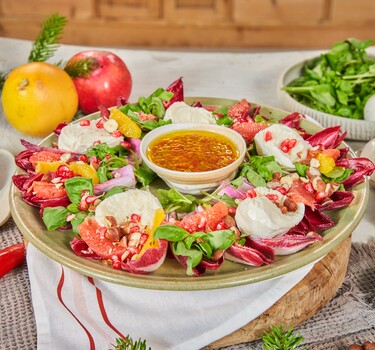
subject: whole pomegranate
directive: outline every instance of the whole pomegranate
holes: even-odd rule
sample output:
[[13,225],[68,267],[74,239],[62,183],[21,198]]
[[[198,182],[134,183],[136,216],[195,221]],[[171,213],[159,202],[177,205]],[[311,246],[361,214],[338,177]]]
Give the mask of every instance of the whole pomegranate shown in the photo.
[[[106,107],[111,107],[116,105],[118,97],[122,97],[128,99],[130,95],[132,87],[132,78],[130,72],[122,59],[113,53],[107,51],[95,50],[87,50],[75,54],[67,63],[65,69],[72,78],[77,90],[79,101],[79,109],[86,114],[92,113],[98,111],[98,106],[103,105]],[[77,76],[76,72],[81,70],[85,65],[90,68],[86,74]]]

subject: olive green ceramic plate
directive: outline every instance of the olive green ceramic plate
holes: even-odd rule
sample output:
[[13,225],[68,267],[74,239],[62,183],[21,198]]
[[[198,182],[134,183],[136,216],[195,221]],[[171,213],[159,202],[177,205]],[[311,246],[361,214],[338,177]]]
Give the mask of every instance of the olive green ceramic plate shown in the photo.
[[[74,235],[71,231],[47,231],[38,213],[38,209],[30,206],[23,202],[19,191],[13,185],[11,189],[11,209],[13,217],[26,239],[47,256],[67,267],[89,276],[117,284],[140,288],[163,290],[194,290],[215,289],[243,285],[273,278],[293,271],[309,264],[321,258],[346,239],[358,224],[364,213],[368,197],[368,180],[354,189],[355,198],[349,207],[329,213],[336,224],[333,228],[323,232],[323,241],[312,245],[301,251],[291,255],[277,257],[275,262],[271,265],[259,267],[252,267],[228,261],[217,271],[209,271],[202,277],[190,277],[186,275],[184,270],[174,259],[168,258],[157,271],[149,275],[138,275],[114,269],[98,261],[93,261],[76,256],[70,247],[69,243]],[[199,100],[205,105],[232,105],[235,101],[226,99],[204,98],[187,98],[187,104]],[[268,117],[280,119],[289,113],[265,106],[261,106],[261,114]],[[304,120],[304,127],[310,132],[317,132],[319,127]],[[56,140],[53,135],[43,140],[42,145],[48,146]],[[93,114],[91,118],[97,118],[99,114]],[[154,188],[165,185],[160,182]]]

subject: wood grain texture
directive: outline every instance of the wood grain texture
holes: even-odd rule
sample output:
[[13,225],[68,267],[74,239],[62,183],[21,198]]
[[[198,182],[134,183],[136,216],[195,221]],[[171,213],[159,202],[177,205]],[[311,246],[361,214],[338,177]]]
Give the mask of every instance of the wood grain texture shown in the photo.
[[332,251],[316,264],[306,277],[260,316],[243,327],[206,347],[205,350],[211,350],[226,346],[233,345],[256,340],[261,339],[263,332],[273,325],[284,325],[286,330],[292,326],[296,326],[311,317],[327,304],[335,295],[337,291],[343,283],[348,265],[351,245],[351,236],[340,245]]
[[53,13],[58,13],[67,17],[68,21],[61,43],[67,44],[97,46],[170,48],[239,49],[328,49],[336,42],[352,37],[360,39],[375,39],[375,0],[357,0],[353,6],[353,0],[171,0],[82,0],[78,2],[74,0],[0,0],[0,36],[31,40],[35,39],[40,30],[44,18]]

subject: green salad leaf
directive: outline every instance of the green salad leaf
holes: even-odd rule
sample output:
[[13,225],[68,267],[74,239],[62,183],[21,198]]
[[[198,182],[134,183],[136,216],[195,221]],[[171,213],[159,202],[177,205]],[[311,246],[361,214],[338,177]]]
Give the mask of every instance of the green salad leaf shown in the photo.
[[316,110],[335,115],[355,119],[364,119],[363,110],[366,103],[370,96],[375,94],[375,60],[366,56],[366,49],[373,44],[372,40],[361,41],[355,38],[351,38],[344,41],[334,44],[328,52],[315,59],[308,61],[303,68],[303,75],[294,80],[281,89],[287,92],[294,98],[301,103]]

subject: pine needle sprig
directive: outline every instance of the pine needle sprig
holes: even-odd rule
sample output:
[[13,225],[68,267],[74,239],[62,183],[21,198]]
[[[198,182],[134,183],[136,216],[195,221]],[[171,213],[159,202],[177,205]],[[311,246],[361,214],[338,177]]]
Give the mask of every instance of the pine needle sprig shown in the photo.
[[98,67],[98,63],[96,59],[91,57],[86,57],[88,58],[80,59],[74,59],[67,64],[64,69],[68,74],[71,78],[86,78],[90,76],[92,71],[96,69]]
[[56,13],[46,18],[42,25],[41,31],[35,40],[27,62],[43,62],[51,58],[58,47],[58,43],[61,38],[65,24],[67,23],[67,18]]
[[1,93],[3,86],[5,82],[6,76],[8,74],[1,72],[0,73],[0,93]]
[[147,348],[146,340],[141,341],[143,340],[140,339],[134,342],[131,337],[130,339],[129,335],[127,335],[125,339],[121,338],[117,338],[116,341],[115,350],[151,350],[151,347]]
[[270,326],[270,332],[264,332],[262,339],[263,342],[262,345],[265,350],[292,350],[296,349],[298,345],[299,345],[303,342],[304,338],[297,333],[293,333],[293,326],[287,331],[284,330],[284,325],[280,326]]

